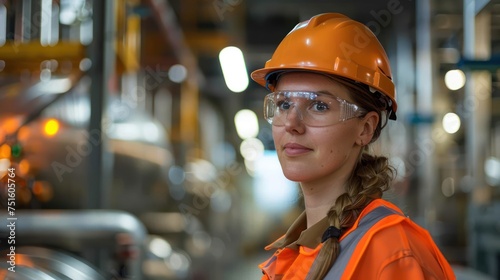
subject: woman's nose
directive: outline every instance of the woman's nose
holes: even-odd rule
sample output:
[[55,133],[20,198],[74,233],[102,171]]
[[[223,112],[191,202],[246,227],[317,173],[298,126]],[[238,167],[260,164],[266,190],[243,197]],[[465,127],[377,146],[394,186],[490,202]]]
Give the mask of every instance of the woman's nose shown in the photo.
[[288,132],[295,133],[303,133],[304,130],[303,115],[300,109],[296,106],[292,106],[287,112],[287,114],[285,120],[285,127]]

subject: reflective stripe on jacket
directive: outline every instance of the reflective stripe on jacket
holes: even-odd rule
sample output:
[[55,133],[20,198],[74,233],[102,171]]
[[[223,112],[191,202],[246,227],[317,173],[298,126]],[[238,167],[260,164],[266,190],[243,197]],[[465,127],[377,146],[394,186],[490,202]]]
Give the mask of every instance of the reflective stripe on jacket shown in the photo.
[[[340,253],[336,261],[324,279],[330,280],[349,279],[455,279],[452,269],[435,244],[428,232],[403,215],[401,211],[394,205],[382,199],[377,199],[372,202],[364,209],[351,229],[344,233],[340,240]],[[271,258],[259,266],[264,274],[262,279],[282,280],[305,279],[313,262],[322,246],[320,242],[314,249],[299,245],[297,249],[290,246],[279,248]]]

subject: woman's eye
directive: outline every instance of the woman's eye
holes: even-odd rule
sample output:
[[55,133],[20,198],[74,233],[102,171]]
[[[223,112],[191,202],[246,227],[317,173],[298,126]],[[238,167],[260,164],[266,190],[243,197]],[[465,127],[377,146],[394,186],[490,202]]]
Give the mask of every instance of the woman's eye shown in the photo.
[[329,108],[328,104],[327,104],[323,102],[317,101],[311,105],[311,109],[318,112],[324,112],[328,110]]
[[291,107],[291,103],[289,101],[283,100],[282,101],[278,101],[277,103],[277,107],[281,110],[287,110]]

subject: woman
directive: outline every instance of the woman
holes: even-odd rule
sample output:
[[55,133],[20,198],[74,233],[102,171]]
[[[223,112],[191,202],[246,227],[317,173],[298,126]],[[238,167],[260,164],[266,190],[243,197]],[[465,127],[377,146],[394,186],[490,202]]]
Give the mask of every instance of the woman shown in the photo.
[[371,31],[364,25],[340,14],[330,13],[314,16],[309,20],[298,24],[282,41],[264,68],[253,72],[252,77],[256,82],[273,91],[265,97],[264,116],[271,123],[276,150],[285,176],[292,181],[300,182],[305,204],[305,211],[293,224],[285,235],[266,248],[277,250],[272,257],[260,265],[266,279],[455,279],[452,270],[428,233],[410,220],[394,205],[381,199],[383,192],[387,190],[393,178],[394,172],[386,157],[374,156],[368,153],[368,145],[376,140],[388,120],[395,120],[397,107],[389,62],[384,49]]

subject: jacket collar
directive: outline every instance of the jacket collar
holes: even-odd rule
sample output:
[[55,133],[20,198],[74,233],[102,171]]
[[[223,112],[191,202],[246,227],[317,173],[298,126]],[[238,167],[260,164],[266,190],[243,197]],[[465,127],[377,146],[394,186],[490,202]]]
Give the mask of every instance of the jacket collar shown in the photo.
[[312,249],[317,247],[321,242],[321,238],[323,234],[329,225],[328,219],[329,218],[325,217],[321,220],[309,228],[307,228],[307,221],[305,211],[300,214],[300,215],[293,223],[288,230],[285,235],[266,247],[266,250],[282,248],[286,247],[291,249],[298,250],[299,246],[305,246]]
[[[285,234],[280,238],[266,247],[265,250],[284,248],[290,248],[298,251],[299,246],[304,246],[312,249],[317,247],[321,242],[321,238],[323,234],[329,226],[327,216],[309,228],[307,228],[307,221],[305,212],[304,210],[293,223]],[[355,229],[356,229],[361,218],[374,209],[380,206],[384,206],[393,209],[402,214],[398,207],[384,199],[375,199],[365,207],[351,228],[342,234],[341,240],[342,239]]]

